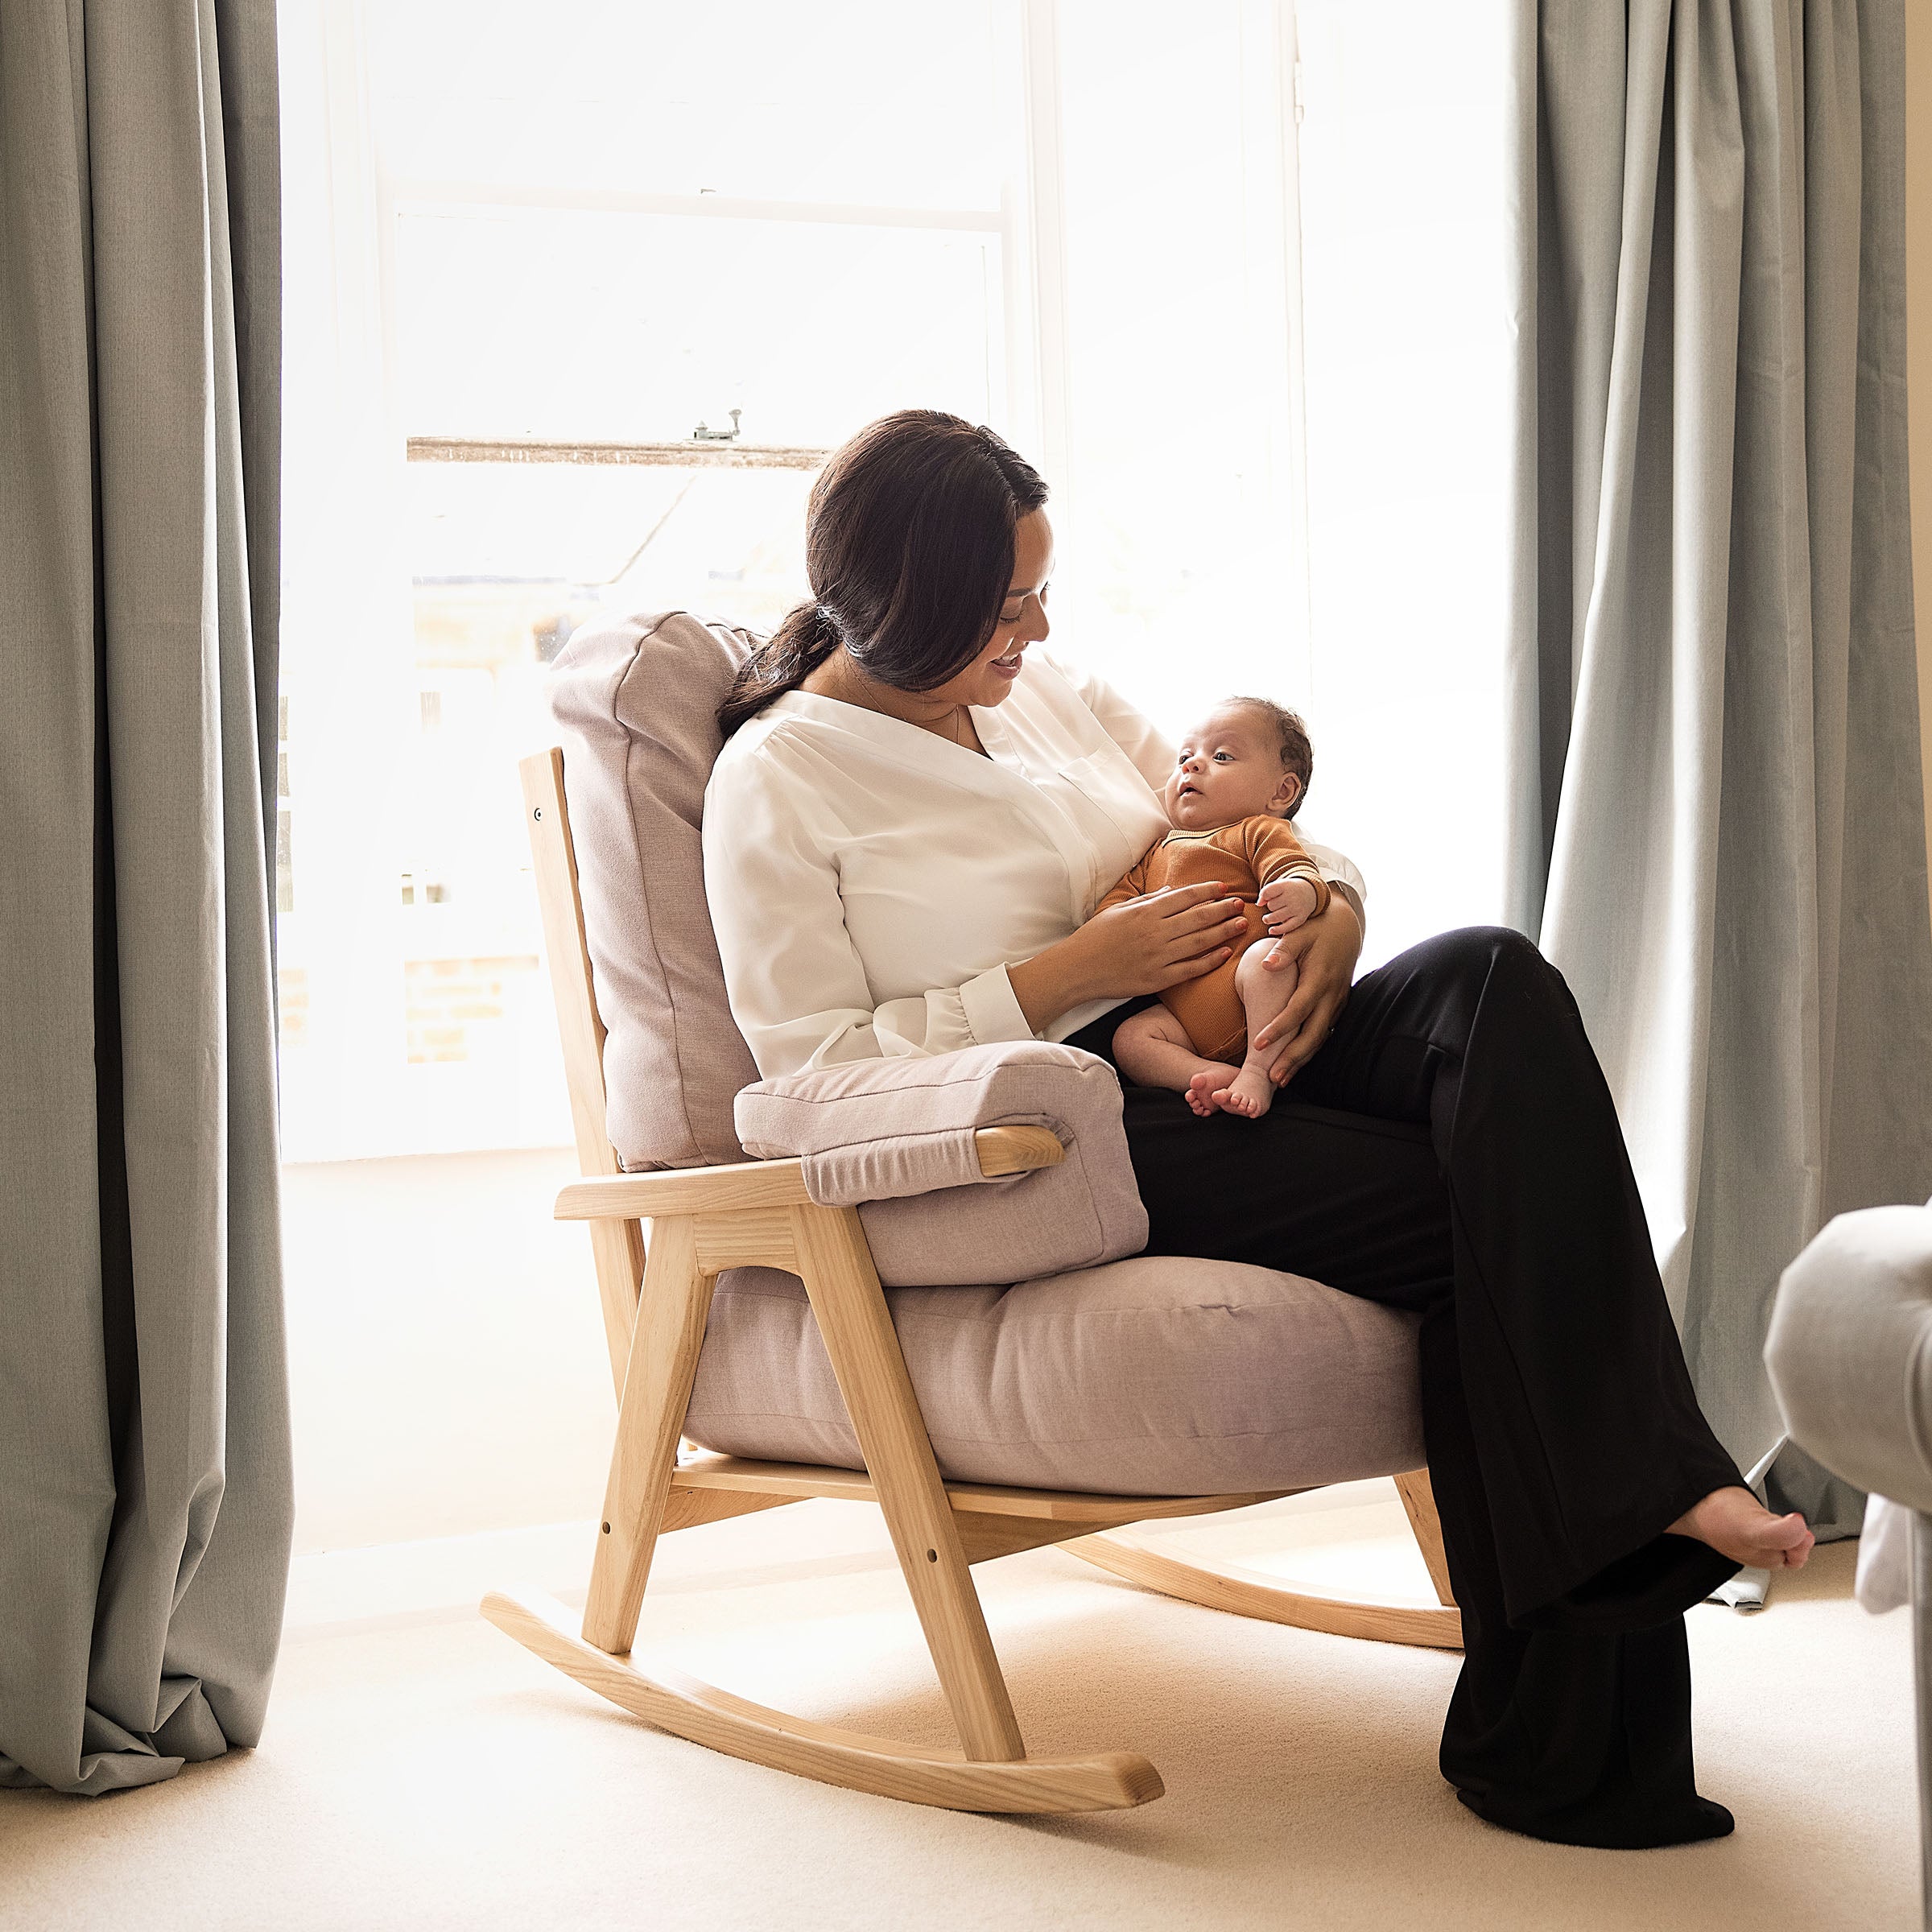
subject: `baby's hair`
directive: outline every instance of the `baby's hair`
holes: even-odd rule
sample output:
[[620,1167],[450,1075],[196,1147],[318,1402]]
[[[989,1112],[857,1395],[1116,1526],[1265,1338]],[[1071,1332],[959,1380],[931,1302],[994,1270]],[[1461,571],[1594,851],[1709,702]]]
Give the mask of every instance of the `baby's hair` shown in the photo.
[[1227,700],[1228,704],[1248,708],[1263,715],[1278,735],[1278,753],[1282,769],[1298,779],[1298,790],[1283,815],[1294,819],[1305,799],[1312,778],[1312,748],[1307,726],[1298,713],[1268,698],[1239,696]]

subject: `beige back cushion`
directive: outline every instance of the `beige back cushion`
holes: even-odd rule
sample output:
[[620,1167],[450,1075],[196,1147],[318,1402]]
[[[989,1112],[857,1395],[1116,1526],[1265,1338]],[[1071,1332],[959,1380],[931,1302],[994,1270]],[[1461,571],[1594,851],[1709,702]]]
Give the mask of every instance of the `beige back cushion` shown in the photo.
[[566,787],[597,1006],[608,1034],[604,1059],[609,1139],[627,1170],[719,1164],[746,1158],[733,1125],[735,1095],[759,1076],[733,1020],[705,897],[699,828],[704,789],[721,744],[714,712],[756,639],[753,634],[677,611],[589,625],[573,636],[555,663],[549,700],[564,744]]

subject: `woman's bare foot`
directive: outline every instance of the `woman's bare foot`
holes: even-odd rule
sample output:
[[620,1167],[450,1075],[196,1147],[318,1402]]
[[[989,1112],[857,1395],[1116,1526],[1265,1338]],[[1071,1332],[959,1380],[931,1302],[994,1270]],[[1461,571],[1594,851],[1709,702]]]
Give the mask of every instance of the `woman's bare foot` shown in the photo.
[[1265,1069],[1248,1062],[1235,1075],[1232,1082],[1211,1096],[1214,1104],[1222,1110],[1248,1118],[1258,1118],[1268,1112],[1276,1092]]
[[1816,1541],[1800,1513],[1773,1516],[1747,1488],[1732,1485],[1711,1492],[1670,1526],[1668,1533],[1698,1539],[1747,1567],[1769,1569],[1802,1567]]
[[1200,1117],[1210,1117],[1218,1110],[1215,1098],[1216,1092],[1226,1090],[1239,1075],[1240,1069],[1225,1063],[1204,1063],[1199,1071],[1192,1075],[1184,1095],[1191,1109]]

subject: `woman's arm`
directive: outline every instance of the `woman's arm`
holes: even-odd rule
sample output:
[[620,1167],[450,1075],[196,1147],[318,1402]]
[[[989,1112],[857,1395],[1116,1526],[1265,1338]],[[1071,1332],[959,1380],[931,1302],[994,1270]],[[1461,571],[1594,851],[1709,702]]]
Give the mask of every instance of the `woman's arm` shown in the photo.
[[765,759],[736,759],[707,793],[702,832],[707,895],[733,1013],[762,1075],[774,1075],[861,1059],[936,1054],[992,1041],[1031,1039],[1035,1030],[1002,966],[919,996],[875,1004],[862,963],[846,929],[835,857],[840,841],[836,826],[817,823],[810,786],[790,786]]
[[1227,958],[1232,939],[1245,929],[1237,906],[1212,885],[1174,889],[1116,904],[1030,959],[987,970],[959,985],[874,1005],[863,964],[847,931],[836,862],[839,828],[814,822],[812,791],[789,786],[764,761],[745,759],[708,792],[703,832],[707,894],[733,1013],[762,1073],[767,1076],[865,1058],[933,1055],[997,1041],[1034,1038],[1062,1014],[1088,1001],[1158,990],[1212,969]]

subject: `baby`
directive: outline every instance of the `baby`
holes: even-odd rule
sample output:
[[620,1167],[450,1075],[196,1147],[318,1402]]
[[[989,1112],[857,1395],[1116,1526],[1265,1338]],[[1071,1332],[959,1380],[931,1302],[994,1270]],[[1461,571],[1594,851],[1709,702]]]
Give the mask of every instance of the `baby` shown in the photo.
[[1129,1018],[1115,1032],[1113,1046],[1120,1069],[1137,1084],[1179,1091],[1203,1118],[1219,1110],[1251,1118],[1266,1113],[1274,1096],[1268,1055],[1252,1055],[1247,1042],[1285,1008],[1297,981],[1293,965],[1265,968],[1267,932],[1257,900],[1262,888],[1278,880],[1289,881],[1286,903],[1277,906],[1279,932],[1293,931],[1327,908],[1331,889],[1287,823],[1304,798],[1313,763],[1307,730],[1297,714],[1268,700],[1233,697],[1182,738],[1177,766],[1162,792],[1172,828],[1100,902],[1102,908],[1166,888],[1217,881],[1241,902],[1249,928],[1234,956],[1209,972],[1162,992],[1159,1004]]

